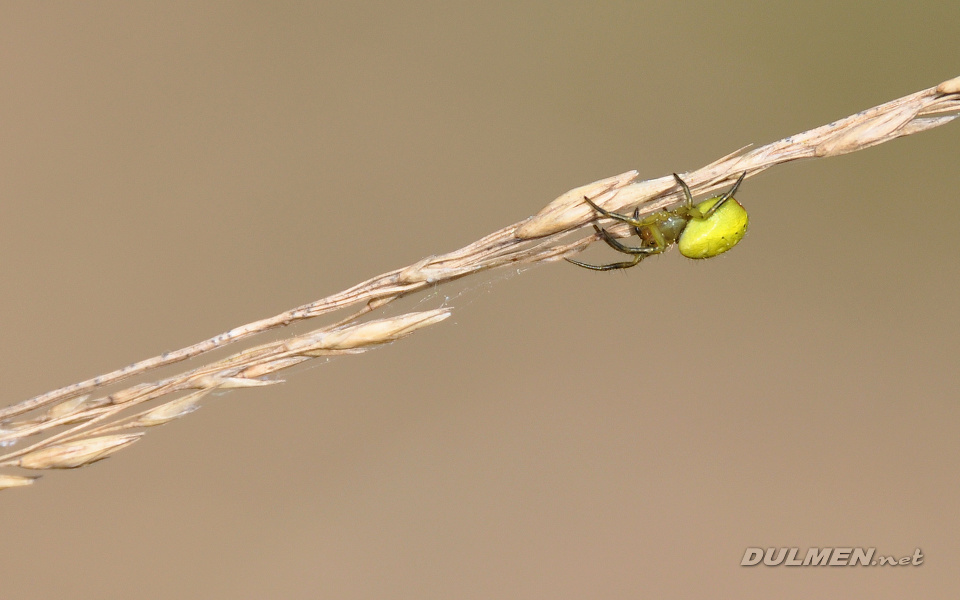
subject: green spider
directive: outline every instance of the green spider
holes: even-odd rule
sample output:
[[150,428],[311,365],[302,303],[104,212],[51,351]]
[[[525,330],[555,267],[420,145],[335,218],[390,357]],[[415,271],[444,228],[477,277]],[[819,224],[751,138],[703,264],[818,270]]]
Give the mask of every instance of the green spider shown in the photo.
[[688,185],[674,172],[674,177],[684,192],[686,200],[684,204],[674,210],[657,212],[639,219],[639,208],[635,209],[633,217],[607,211],[585,197],[585,201],[602,216],[626,223],[632,227],[634,232],[641,240],[641,246],[628,246],[620,242],[604,229],[594,224],[597,234],[610,246],[619,252],[633,256],[631,260],[601,265],[593,265],[570,259],[565,260],[579,266],[596,271],[605,271],[629,268],[635,266],[645,257],[663,252],[673,244],[677,244],[681,254],[687,258],[700,259],[711,258],[729,250],[744,237],[748,224],[748,213],[733,196],[746,175],[745,171],[727,193],[695,204]]

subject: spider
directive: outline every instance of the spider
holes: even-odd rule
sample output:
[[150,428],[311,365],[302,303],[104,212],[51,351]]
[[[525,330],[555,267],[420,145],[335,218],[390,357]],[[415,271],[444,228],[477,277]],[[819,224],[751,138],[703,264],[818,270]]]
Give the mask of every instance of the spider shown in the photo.
[[570,259],[565,260],[578,266],[597,271],[604,271],[631,268],[648,256],[661,253],[676,242],[682,255],[692,259],[710,258],[727,251],[735,245],[744,237],[748,224],[748,213],[733,196],[746,175],[745,171],[727,193],[694,204],[689,186],[674,172],[674,177],[684,192],[686,200],[684,204],[674,210],[657,212],[639,219],[639,208],[635,209],[632,217],[607,211],[584,196],[584,201],[604,217],[627,223],[641,240],[640,246],[629,246],[620,242],[607,231],[594,224],[595,231],[608,245],[619,252],[633,256],[631,260],[600,265],[593,265]]

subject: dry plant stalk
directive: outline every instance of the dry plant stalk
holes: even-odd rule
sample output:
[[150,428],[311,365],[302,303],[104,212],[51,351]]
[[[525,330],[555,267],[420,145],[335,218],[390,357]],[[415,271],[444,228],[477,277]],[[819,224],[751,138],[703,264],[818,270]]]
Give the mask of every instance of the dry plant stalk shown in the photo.
[[[283,381],[264,377],[321,356],[358,353],[389,343],[449,317],[450,307],[361,322],[367,314],[402,296],[471,274],[515,263],[551,262],[579,252],[598,239],[595,233],[570,242],[564,238],[594,221],[595,213],[583,200],[585,196],[610,211],[638,208],[643,216],[683,200],[672,176],[638,182],[635,170],[567,191],[532,217],[495,232],[459,250],[421,260],[415,264],[377,276],[344,291],[266,319],[244,325],[201,342],[0,409],[0,446],[11,448],[28,437],[40,436],[40,441],[0,455],[0,467],[30,469],[78,468],[102,459],[140,439],[146,428],[164,424],[192,412],[212,390],[269,385]],[[741,149],[683,177],[696,195],[724,187],[745,171],[748,178],[773,166],[798,159],[837,156],[946,124],[960,114],[960,77],[834,122],[755,149]],[[317,330],[257,346],[165,379],[134,385],[113,393],[94,397],[96,392],[119,381],[198,356],[266,331],[350,307],[356,307],[352,314]],[[0,472],[0,489],[31,485],[37,476]]]

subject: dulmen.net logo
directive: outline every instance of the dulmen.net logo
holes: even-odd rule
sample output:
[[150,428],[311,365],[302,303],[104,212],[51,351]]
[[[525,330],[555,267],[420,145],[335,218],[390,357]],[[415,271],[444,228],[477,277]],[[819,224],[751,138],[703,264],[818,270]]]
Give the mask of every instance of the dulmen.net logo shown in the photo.
[[773,566],[891,566],[922,565],[924,556],[918,547],[912,555],[900,556],[878,555],[875,548],[845,547],[808,548],[805,553],[801,553],[799,548],[764,548],[748,547],[745,552],[741,561],[741,566],[754,566],[758,565]]

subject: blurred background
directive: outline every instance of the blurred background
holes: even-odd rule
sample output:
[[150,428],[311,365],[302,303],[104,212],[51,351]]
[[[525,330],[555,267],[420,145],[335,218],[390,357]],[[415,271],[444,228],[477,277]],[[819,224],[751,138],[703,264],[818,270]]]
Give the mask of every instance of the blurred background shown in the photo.
[[[385,349],[287,373],[284,386],[230,392],[100,464],[73,472],[51,472],[31,488],[0,493],[3,597],[351,598],[944,597],[957,595],[960,343],[957,245],[960,123],[849,155],[780,166],[746,182],[737,197],[751,211],[751,231],[737,250],[711,261],[691,262],[672,252],[624,273],[593,273],[561,263],[481,275],[411,300],[399,310],[454,305],[454,318]],[[0,252],[3,404],[10,404],[334,293],[369,277],[463,245],[527,216],[570,188],[637,167],[643,179],[697,168],[749,143],[765,144],[960,75],[960,4],[951,0],[877,4],[837,1],[797,3],[738,2],[302,3],[8,3],[0,7]],[[925,554],[920,567],[740,567],[750,547],[874,547],[883,555]],[[599,246],[584,255],[594,263],[617,257]]]

